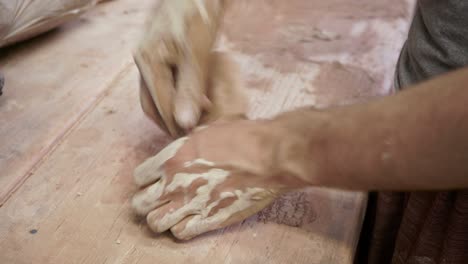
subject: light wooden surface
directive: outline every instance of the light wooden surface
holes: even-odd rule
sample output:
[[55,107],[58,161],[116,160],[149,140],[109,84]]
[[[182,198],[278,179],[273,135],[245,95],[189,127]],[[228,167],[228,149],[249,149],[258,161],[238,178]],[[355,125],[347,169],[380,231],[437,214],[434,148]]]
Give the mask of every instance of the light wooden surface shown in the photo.
[[[352,263],[366,201],[365,194],[312,188],[285,196],[257,215],[241,223],[184,243],[177,242],[168,234],[154,235],[149,232],[143,221],[132,216],[128,200],[135,191],[131,175],[135,166],[167,144],[170,140],[142,114],[138,99],[138,74],[131,57],[131,51],[139,35],[145,12],[153,1],[118,0],[102,4],[82,18],[44,36],[10,49],[0,50],[0,68],[6,79],[4,94],[0,99],[0,263]],[[226,16],[225,30],[220,39],[220,49],[230,50],[242,67],[245,83],[251,93],[251,117],[268,117],[282,111],[303,105],[324,106],[354,102],[390,92],[393,68],[410,17],[411,1],[369,1],[237,0]]]

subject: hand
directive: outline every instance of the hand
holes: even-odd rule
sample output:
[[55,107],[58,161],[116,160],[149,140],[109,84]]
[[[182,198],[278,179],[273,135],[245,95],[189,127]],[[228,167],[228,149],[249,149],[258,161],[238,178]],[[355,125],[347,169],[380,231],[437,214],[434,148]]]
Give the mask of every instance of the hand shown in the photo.
[[170,229],[177,238],[186,240],[205,232],[224,227],[244,219],[256,213],[272,202],[280,194],[290,189],[290,182],[276,170],[274,155],[278,142],[279,136],[267,121],[252,121],[243,120],[227,123],[216,123],[209,127],[194,132],[190,137],[180,138],[171,144],[158,154],[141,164],[135,171],[135,181],[143,189],[134,196],[132,204],[137,213],[147,216],[147,222],[151,229],[159,233]]
[[196,126],[202,113],[210,104],[206,94],[208,67],[211,62],[211,51],[214,44],[223,7],[223,0],[162,0],[156,9],[152,11],[143,37],[134,55],[135,61],[141,73],[140,99],[144,111],[149,116],[161,127],[174,136],[179,136],[184,133],[180,130],[187,130]]

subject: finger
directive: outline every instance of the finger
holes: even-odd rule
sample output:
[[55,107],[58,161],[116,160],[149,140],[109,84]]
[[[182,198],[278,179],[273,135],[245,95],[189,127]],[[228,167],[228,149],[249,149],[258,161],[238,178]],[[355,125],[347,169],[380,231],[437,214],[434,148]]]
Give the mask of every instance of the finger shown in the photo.
[[179,71],[177,83],[177,92],[174,101],[174,117],[178,125],[184,129],[188,130],[196,126],[202,113],[203,107],[207,101],[205,92],[206,76],[204,72],[207,69],[201,69],[203,66],[189,62],[184,62],[179,65]]
[[229,173],[221,170],[211,170],[207,172],[198,174],[177,173],[169,184],[169,181],[165,188],[165,196],[170,198],[172,202],[169,204],[152,211],[147,217],[147,221],[151,228],[156,232],[163,232],[169,229],[176,224],[189,215],[197,214],[204,210],[211,197],[213,188],[214,188],[225,180]]
[[136,213],[140,215],[145,215],[156,208],[168,202],[160,199],[163,193],[165,184],[164,178],[161,182],[158,182],[137,193],[132,200],[132,206]]
[[206,232],[195,232],[198,234],[194,235],[189,235],[185,233],[184,232],[187,227],[188,223],[198,222],[200,221],[201,215],[189,215],[178,223],[169,229],[174,236],[175,237],[180,240],[187,240],[191,239],[196,236]]
[[174,104],[174,115],[177,123],[183,128],[187,130],[196,126],[203,111],[206,97],[207,75],[209,71],[208,67],[211,65],[211,51],[215,42],[221,15],[222,7],[219,0],[214,1],[203,1],[201,6],[197,5],[198,11],[187,21],[189,25],[186,35],[186,42],[182,50],[183,55],[180,59],[178,64],[179,68],[179,73],[177,81],[177,92]]
[[232,196],[225,198],[218,202],[214,202],[218,205],[207,209],[214,212],[204,212],[204,214],[196,215],[187,218],[171,228],[171,231],[176,238],[183,240],[187,240],[199,235],[213,230],[220,229],[241,221],[255,214],[270,204],[277,196],[272,192],[258,188],[252,188],[243,193],[235,192],[236,199],[232,199]]
[[161,178],[164,172],[163,168],[163,164],[171,158],[175,156],[178,151],[183,145],[188,138],[184,137],[173,142],[156,155],[148,159],[136,168],[134,172],[134,179],[135,183],[139,186],[145,186],[156,181]]
[[[166,126],[170,134],[175,137],[178,137],[181,133],[176,125],[172,114],[173,110],[173,106],[172,104],[175,92],[173,73],[170,66],[167,62],[164,57],[168,51],[160,51],[167,49],[162,47],[158,47],[151,50],[148,48],[140,48],[134,55],[135,62],[140,72],[142,79],[154,104]],[[165,43],[158,43],[153,45],[165,46]]]
[[169,132],[161,116],[158,111],[149,91],[144,81],[140,77],[140,103],[145,114],[153,120],[165,133],[169,134]]
[[181,205],[174,202],[171,202],[154,210],[149,213],[147,217],[147,222],[151,230],[155,232],[160,233],[164,232],[170,229],[170,228],[178,223],[189,215],[196,213],[197,209],[188,206],[184,206],[176,210],[176,208],[180,207]]

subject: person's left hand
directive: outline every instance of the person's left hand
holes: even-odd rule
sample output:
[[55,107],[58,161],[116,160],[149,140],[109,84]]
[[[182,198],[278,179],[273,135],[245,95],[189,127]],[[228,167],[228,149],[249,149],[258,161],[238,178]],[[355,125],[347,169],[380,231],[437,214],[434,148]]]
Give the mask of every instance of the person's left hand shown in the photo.
[[209,108],[210,102],[207,96],[207,83],[213,74],[210,66],[214,55],[212,50],[215,43],[224,8],[224,0],[162,0],[157,2],[156,7],[150,10],[147,22],[142,37],[134,53],[134,59],[140,73],[140,102],[144,112],[166,132],[175,137],[182,136],[186,131],[196,127],[199,122],[203,112]]
[[279,141],[277,132],[269,126],[267,121],[254,121],[242,120],[228,123],[216,123],[207,128],[199,129],[190,136],[177,140],[164,149],[160,153],[146,161],[135,170],[135,181],[142,189],[133,198],[132,204],[137,213],[147,216],[147,223],[152,230],[159,233],[170,229],[176,238],[185,240],[206,232],[238,222],[256,213],[268,205],[280,194],[286,191],[288,187],[286,181],[275,169],[274,151]]

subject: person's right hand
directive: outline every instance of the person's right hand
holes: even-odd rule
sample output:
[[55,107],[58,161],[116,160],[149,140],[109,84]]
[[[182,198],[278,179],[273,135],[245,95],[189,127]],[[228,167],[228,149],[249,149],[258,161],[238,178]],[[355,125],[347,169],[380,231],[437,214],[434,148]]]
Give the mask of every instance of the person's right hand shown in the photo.
[[180,136],[184,130],[189,130],[198,124],[201,114],[210,104],[206,94],[207,76],[211,60],[210,56],[215,40],[223,8],[223,0],[162,0],[156,8],[152,10],[147,23],[143,37],[134,55],[135,60],[141,75],[140,99],[144,112],[170,134],[174,136]]
[[239,222],[263,209],[281,194],[302,185],[289,178],[278,170],[275,150],[280,144],[282,133],[269,121],[238,120],[229,122],[216,122],[205,128],[197,129],[187,137],[176,140],[155,156],[150,158],[135,169],[135,183],[141,188],[132,199],[132,206],[139,215],[146,216],[148,225],[153,231],[160,233],[170,230],[179,239],[187,240],[200,234]]

